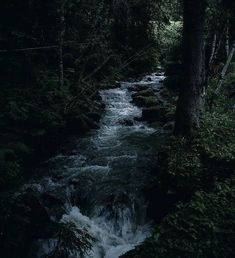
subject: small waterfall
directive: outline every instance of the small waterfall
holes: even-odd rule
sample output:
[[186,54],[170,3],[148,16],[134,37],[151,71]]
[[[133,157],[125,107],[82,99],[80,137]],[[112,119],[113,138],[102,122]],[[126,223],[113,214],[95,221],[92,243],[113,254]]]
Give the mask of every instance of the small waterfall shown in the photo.
[[128,251],[134,248],[137,244],[142,242],[146,237],[149,233],[149,227],[146,225],[142,226],[138,226],[134,223],[133,219],[133,211],[129,208],[119,206],[121,207],[116,207],[115,214],[111,215],[108,211],[104,212],[103,210],[104,215],[100,217],[99,210],[96,215],[91,218],[86,216],[81,213],[78,207],[73,207],[69,213],[63,216],[62,221],[68,222],[71,221],[79,226],[88,229],[88,231],[97,241],[91,251],[86,257],[87,258],[91,257],[98,258],[113,258],[118,257]]
[[[151,145],[146,140],[155,130],[143,122],[136,121],[135,117],[141,117],[141,109],[131,104],[131,94],[128,90],[128,87],[140,84],[155,89],[159,89],[162,76],[151,75],[138,82],[130,83],[122,83],[120,88],[103,90],[100,94],[106,106],[105,113],[100,123],[100,128],[92,131],[77,141],[76,148],[71,155],[60,155],[50,160],[46,166],[48,177],[24,186],[24,189],[33,189],[38,192],[52,194],[62,200],[65,209],[61,222],[72,222],[79,228],[85,228],[96,240],[92,249],[86,258],[116,258],[130,250],[143,241],[150,234],[150,226],[145,217],[147,205],[144,199],[143,192],[144,187],[148,181],[152,160]],[[38,257],[42,257],[43,252],[47,253],[48,245],[43,240],[42,249]]]

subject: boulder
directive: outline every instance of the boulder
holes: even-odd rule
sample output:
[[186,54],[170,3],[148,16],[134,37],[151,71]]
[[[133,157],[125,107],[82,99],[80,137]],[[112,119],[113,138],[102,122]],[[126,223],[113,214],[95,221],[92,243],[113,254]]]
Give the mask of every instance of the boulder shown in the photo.
[[141,122],[143,120],[142,117],[134,117],[134,121]]
[[146,107],[157,106],[155,105],[159,104],[159,102],[155,96],[153,97],[151,96],[149,97],[138,96],[133,98],[133,103],[138,106],[141,107]]
[[127,90],[128,89],[130,91],[134,91],[138,92],[141,91],[146,90],[150,87],[148,85],[144,84],[137,84],[133,85],[128,86]]
[[171,97],[171,94],[168,89],[164,88],[161,92],[161,96],[164,98],[168,98]]
[[132,93],[132,98],[140,96],[145,97],[155,96],[154,92],[152,91],[154,90],[148,89],[144,90],[142,90],[133,94]]
[[125,119],[120,121],[119,120],[119,124],[126,126],[133,126],[134,122],[131,120]]
[[78,187],[80,182],[78,178],[72,178],[69,182],[70,186]]

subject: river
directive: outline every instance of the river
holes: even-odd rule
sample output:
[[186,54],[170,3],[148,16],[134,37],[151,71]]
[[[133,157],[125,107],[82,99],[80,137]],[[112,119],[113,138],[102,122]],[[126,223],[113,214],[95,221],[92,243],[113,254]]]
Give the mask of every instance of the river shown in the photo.
[[[61,200],[63,213],[62,218],[54,211],[50,214],[53,220],[59,220],[63,222],[72,222],[79,228],[85,228],[96,240],[91,251],[87,254],[86,258],[116,258],[130,250],[143,241],[150,235],[151,225],[146,216],[147,203],[144,196],[143,191],[150,178],[153,157],[152,144],[148,138],[158,130],[135,118],[141,117],[142,110],[131,103],[131,92],[128,88],[138,85],[146,85],[157,92],[161,86],[159,82],[164,77],[153,74],[137,82],[122,82],[120,87],[99,91],[106,108],[98,129],[93,130],[73,142],[73,149],[67,153],[58,155],[47,162],[44,169],[47,171],[42,179],[35,180],[24,186],[24,190],[31,190],[52,195]],[[50,251],[54,242],[53,240],[42,240],[38,258]]]

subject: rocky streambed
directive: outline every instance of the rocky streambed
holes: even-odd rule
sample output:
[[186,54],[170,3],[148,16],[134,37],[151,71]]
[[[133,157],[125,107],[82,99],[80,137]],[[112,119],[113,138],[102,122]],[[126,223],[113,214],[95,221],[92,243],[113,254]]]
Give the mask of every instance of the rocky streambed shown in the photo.
[[[98,129],[94,129],[82,137],[73,139],[72,145],[65,151],[44,163],[40,170],[44,178],[35,178],[23,186],[21,190],[17,193],[15,198],[21,198],[21,204],[30,211],[24,215],[29,218],[28,227],[24,227],[26,231],[20,232],[23,238],[18,241],[28,241],[32,248],[25,248],[26,257],[35,257],[35,251],[37,257],[71,257],[75,258],[80,257],[107,258],[117,258],[145,240],[151,232],[151,222],[146,214],[148,203],[145,197],[144,190],[151,180],[152,169],[155,164],[155,156],[153,141],[156,143],[165,130],[172,130],[173,111],[169,102],[170,97],[168,91],[164,89],[162,82],[164,76],[160,74],[152,74],[139,81],[120,83],[119,87],[100,91],[100,95],[106,107]],[[61,225],[70,227],[60,240],[59,234]],[[75,246],[79,237],[84,240],[80,245],[84,244],[84,248]],[[72,239],[62,239],[65,235],[74,238]],[[66,240],[71,244],[66,245]]]

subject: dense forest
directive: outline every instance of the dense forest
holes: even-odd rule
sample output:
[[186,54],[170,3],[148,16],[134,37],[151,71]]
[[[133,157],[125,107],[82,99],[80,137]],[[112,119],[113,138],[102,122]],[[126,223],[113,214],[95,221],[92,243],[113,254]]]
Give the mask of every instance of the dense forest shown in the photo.
[[235,38],[235,0],[229,0],[20,0],[2,0],[0,4],[0,171],[0,257],[5,258],[162,258],[229,258],[235,256]]

